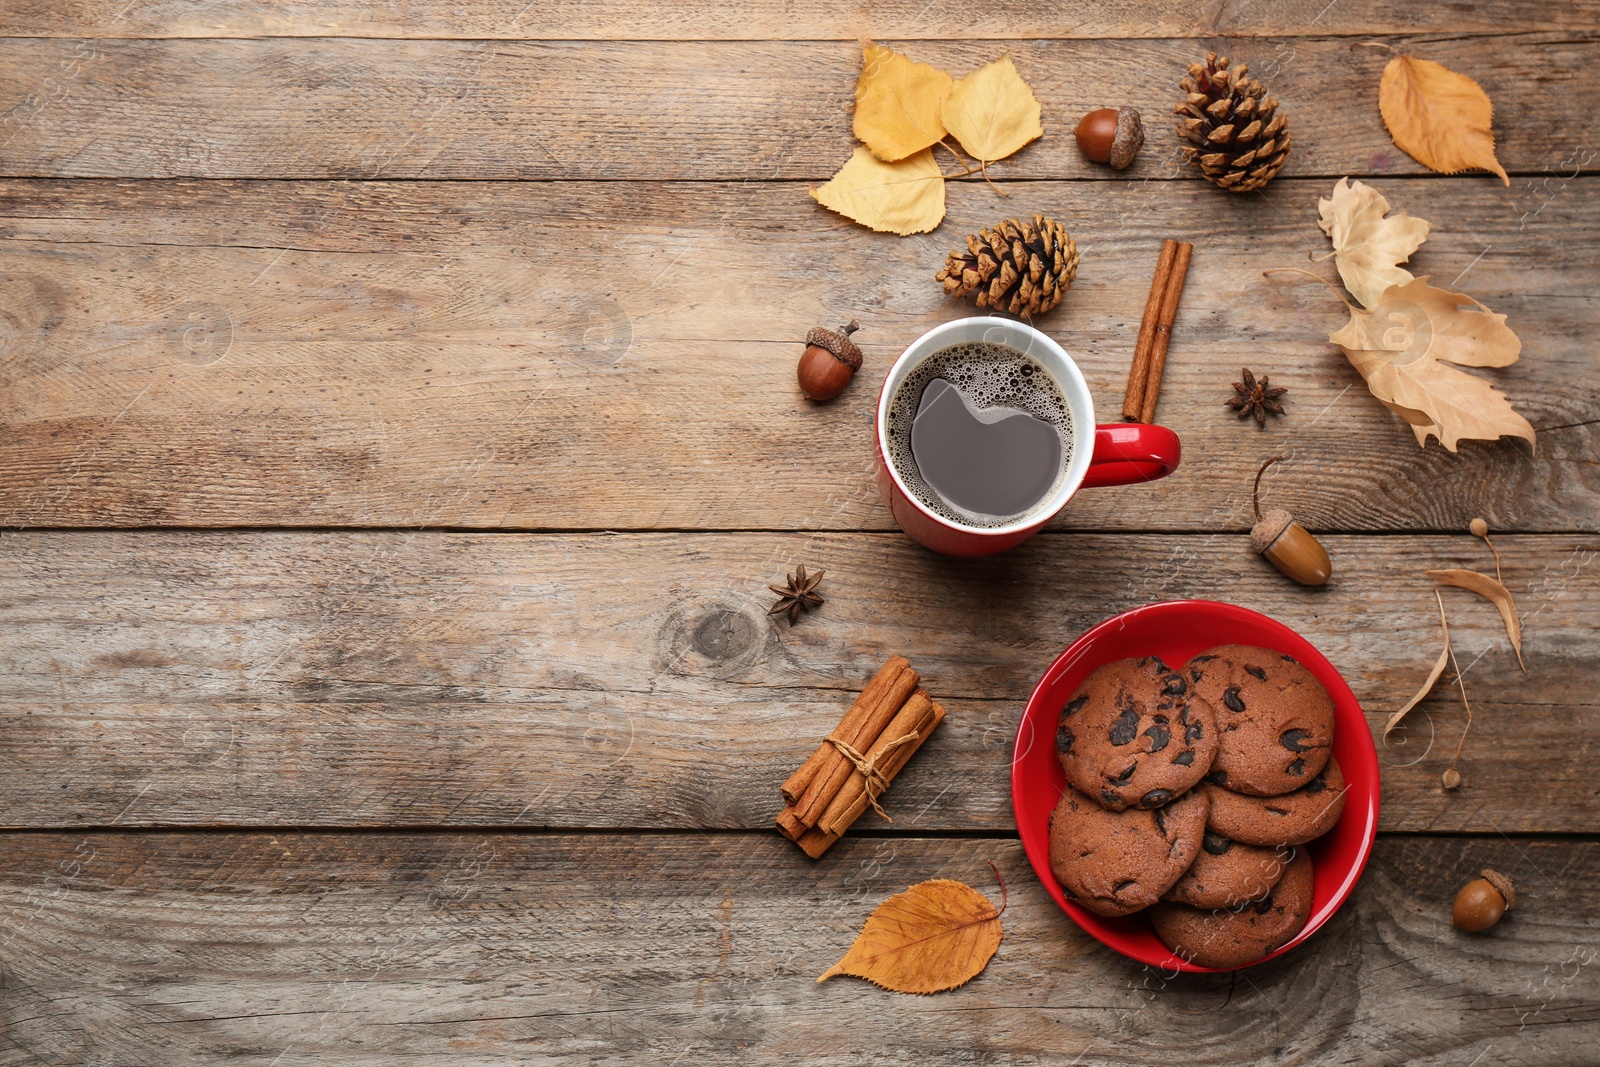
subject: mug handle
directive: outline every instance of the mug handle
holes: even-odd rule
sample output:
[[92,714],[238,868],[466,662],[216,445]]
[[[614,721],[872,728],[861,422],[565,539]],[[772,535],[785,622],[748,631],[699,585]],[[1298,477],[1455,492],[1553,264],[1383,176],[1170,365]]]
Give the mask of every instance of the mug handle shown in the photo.
[[1163,426],[1137,423],[1118,423],[1097,426],[1090,466],[1081,485],[1087,487],[1115,486],[1153,481],[1171,474],[1180,464],[1181,448],[1178,436],[1171,430]]

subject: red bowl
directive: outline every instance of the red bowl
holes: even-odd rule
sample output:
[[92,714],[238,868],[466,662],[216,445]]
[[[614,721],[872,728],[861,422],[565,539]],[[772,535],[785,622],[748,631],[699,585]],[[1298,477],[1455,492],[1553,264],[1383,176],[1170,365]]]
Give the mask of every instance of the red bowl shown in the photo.
[[1176,667],[1209,647],[1230,643],[1257,645],[1291,655],[1314,674],[1331,695],[1335,708],[1334,752],[1348,785],[1346,807],[1333,830],[1307,846],[1314,866],[1313,908],[1304,929],[1281,949],[1244,967],[1275,957],[1302,943],[1324,924],[1350,896],[1371,853],[1376,834],[1380,787],[1377,753],[1360,704],[1335,668],[1309,642],[1285,625],[1248,609],[1218,602],[1189,600],[1151,604],[1110,618],[1081,635],[1047,669],[1031,695],[1019,726],[1013,756],[1012,795],[1017,826],[1026,854],[1042,883],[1061,908],[1082,928],[1104,944],[1133,959],[1163,969],[1202,973],[1214,971],[1180,959],[1158,939],[1143,914],[1107,919],[1068,901],[1050,868],[1048,818],[1068,785],[1053,744],[1060,711],[1075,687],[1095,669],[1113,660],[1154,654]]

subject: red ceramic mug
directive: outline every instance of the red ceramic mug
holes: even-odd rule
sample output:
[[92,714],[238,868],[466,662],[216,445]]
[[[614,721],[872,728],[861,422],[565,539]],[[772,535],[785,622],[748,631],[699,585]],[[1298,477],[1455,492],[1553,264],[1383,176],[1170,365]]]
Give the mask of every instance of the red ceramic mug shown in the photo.
[[[923,334],[901,354],[885,379],[876,413],[877,485],[896,523],[906,534],[933,551],[955,556],[984,556],[1015,546],[1039,530],[1065,506],[1079,488],[1151,482],[1172,473],[1179,466],[1181,450],[1177,434],[1162,426],[1128,423],[1095,425],[1092,397],[1081,372],[1068,353],[1044,333],[1020,321],[980,315],[947,322]],[[911,372],[928,357],[953,345],[982,341],[1009,347],[1034,360],[1058,386],[1070,409],[1072,425],[1067,470],[1052,492],[1020,518],[1001,526],[964,525],[933,511],[918,501],[890,460],[887,437],[889,413],[896,392]]]

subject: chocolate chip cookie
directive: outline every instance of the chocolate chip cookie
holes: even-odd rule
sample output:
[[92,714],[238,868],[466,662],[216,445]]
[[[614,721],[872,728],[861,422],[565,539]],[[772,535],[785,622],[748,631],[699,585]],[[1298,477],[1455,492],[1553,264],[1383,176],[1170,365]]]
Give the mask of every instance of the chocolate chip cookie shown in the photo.
[[1080,684],[1065,704],[1058,720],[1057,749],[1068,780],[1076,789],[1111,811],[1161,807],[1199,782],[1212,765],[1219,744],[1212,708],[1203,700],[1195,699],[1185,678],[1153,655],[1139,659],[1124,659],[1101,666]]
[[1218,752],[1208,779],[1235,791],[1260,796],[1273,796],[1301,788],[1321,771],[1328,760],[1334,727],[1333,699],[1312,673],[1289,656],[1272,650],[1243,645],[1222,645],[1192,658],[1181,672],[1197,696],[1211,704],[1220,736]]
[[1205,795],[1196,789],[1160,809],[1110,812],[1068,788],[1050,817],[1050,868],[1068,896],[1091,911],[1104,916],[1122,916],[1155,904],[1193,862],[1201,844],[1207,811]]
[[1336,760],[1330,759],[1324,769],[1307,785],[1291,793],[1268,797],[1247,796],[1207,783],[1202,787],[1210,799],[1209,829],[1238,842],[1270,847],[1305,843],[1323,835],[1337,823],[1345,804],[1347,785]]
[[1180,957],[1202,966],[1227,969],[1252,963],[1287,943],[1303,929],[1310,912],[1313,896],[1312,864],[1304,849],[1297,849],[1280,880],[1267,897],[1234,910],[1206,910],[1179,903],[1164,903],[1150,910],[1150,918],[1157,935]]
[[1281,878],[1293,853],[1291,848],[1267,848],[1236,842],[1208,830],[1203,836],[1201,848],[1193,864],[1163,897],[1164,900],[1181,902],[1201,909],[1232,908],[1258,900],[1270,892]]

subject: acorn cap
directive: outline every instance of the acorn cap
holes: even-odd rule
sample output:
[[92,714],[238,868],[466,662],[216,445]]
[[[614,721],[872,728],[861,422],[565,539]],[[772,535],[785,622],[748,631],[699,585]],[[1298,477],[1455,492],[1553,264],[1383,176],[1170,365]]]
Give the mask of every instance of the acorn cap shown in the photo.
[[1516,905],[1517,897],[1510,879],[1496,871],[1489,869],[1485,869],[1480,872],[1484,879],[1490,882],[1501,895],[1505,902],[1505,911],[1511,911]]
[[861,367],[863,359],[860,349],[849,339],[849,335],[860,328],[856,320],[852,320],[838,332],[819,327],[814,327],[808,331],[805,340],[806,345],[822,347],[854,371]]
[[1258,554],[1264,553],[1294,522],[1292,515],[1284,509],[1273,509],[1265,512],[1253,528],[1250,535],[1252,547]]
[[1118,109],[1115,134],[1109,157],[1109,164],[1115,169],[1121,170],[1130,165],[1144,142],[1144,134],[1140,113],[1135,107],[1122,107]]

